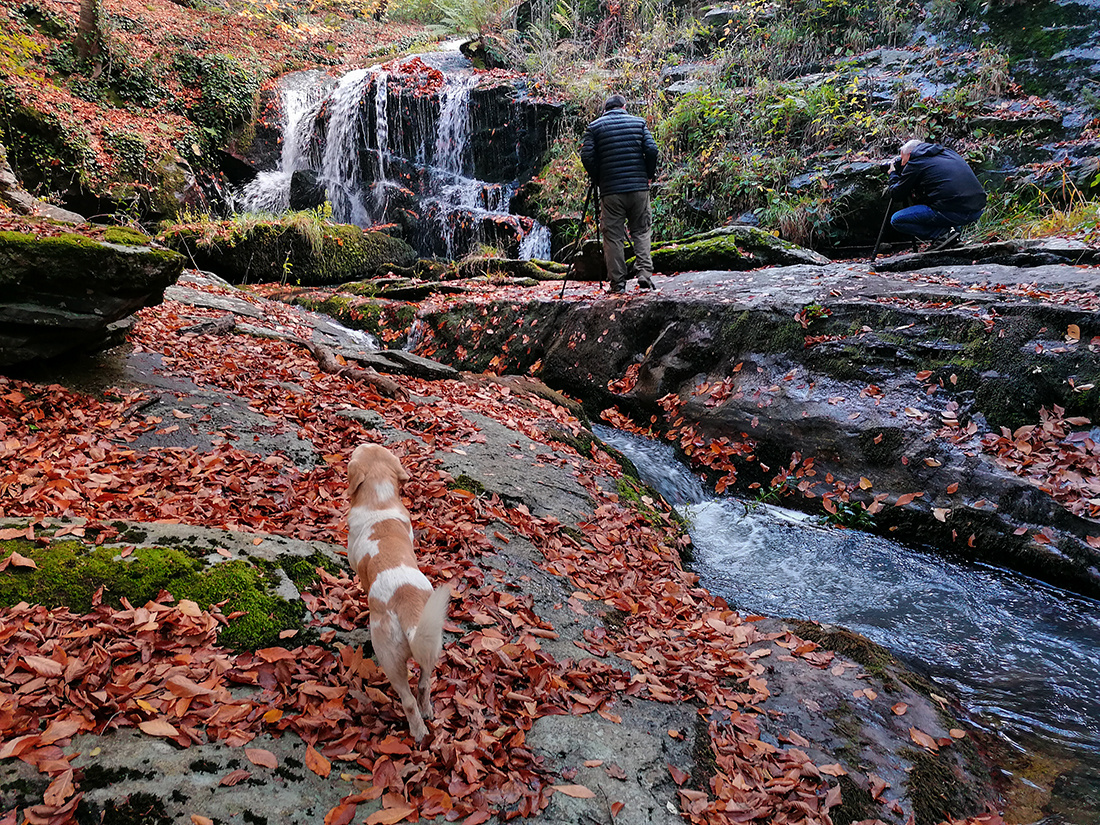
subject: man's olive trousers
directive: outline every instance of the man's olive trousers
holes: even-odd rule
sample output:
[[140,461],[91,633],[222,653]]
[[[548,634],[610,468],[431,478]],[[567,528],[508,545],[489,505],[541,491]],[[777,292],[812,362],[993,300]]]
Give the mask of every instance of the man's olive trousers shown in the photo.
[[624,250],[628,228],[635,256],[636,274],[641,284],[650,279],[653,272],[651,249],[651,218],[649,190],[605,195],[601,196],[601,227],[603,234],[603,251],[612,291],[625,291],[627,276]]

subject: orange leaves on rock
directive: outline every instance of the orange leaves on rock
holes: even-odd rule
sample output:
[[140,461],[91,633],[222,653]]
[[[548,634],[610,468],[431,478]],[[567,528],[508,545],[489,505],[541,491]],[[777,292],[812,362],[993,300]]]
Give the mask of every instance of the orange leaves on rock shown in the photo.
[[175,737],[180,733],[175,727],[163,718],[141,721],[137,726],[145,733],[149,735],[170,738]]
[[271,663],[282,661],[292,660],[295,658],[293,652],[284,648],[267,648],[256,651],[256,654],[265,661]]
[[64,671],[64,667],[58,662],[52,659],[36,655],[24,655],[23,661],[27,668],[40,676],[52,678],[60,677]]
[[262,767],[266,767],[273,770],[278,768],[278,761],[274,753],[265,749],[255,748],[246,748],[245,754],[249,761],[258,766]]
[[915,727],[910,727],[909,731],[912,741],[924,748],[935,753],[940,748],[934,738]]
[[690,779],[690,775],[676,766],[669,764],[667,766],[674,782],[678,785],[682,785]]
[[322,778],[327,778],[330,774],[332,767],[331,762],[321,754],[310,744],[307,748],[305,759],[305,764],[307,768]]
[[564,784],[558,785],[550,785],[553,790],[574,798],[586,799],[595,797],[595,792],[585,786],[577,784]]
[[364,820],[364,825],[393,825],[396,823],[404,821],[417,812],[416,808],[407,804],[400,804],[394,807],[382,809],[373,813]]
[[224,786],[234,786],[247,779],[252,775],[249,771],[242,769],[236,769],[227,774],[220,780],[219,785]]
[[904,715],[908,709],[909,706],[903,702],[899,702],[894,704],[891,708],[891,710],[895,715],[900,716]]

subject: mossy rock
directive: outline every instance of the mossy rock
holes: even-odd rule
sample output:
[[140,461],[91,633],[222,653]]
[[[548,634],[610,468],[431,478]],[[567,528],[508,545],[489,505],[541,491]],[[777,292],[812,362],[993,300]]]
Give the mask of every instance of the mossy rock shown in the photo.
[[680,240],[654,244],[652,249],[654,269],[658,272],[669,273],[692,271],[740,271],[766,266],[782,266],[800,264],[825,265],[830,261],[818,253],[798,246],[754,227],[744,226],[730,226]]
[[140,239],[140,248],[123,249],[74,233],[44,237],[29,233],[0,231],[0,289],[5,301],[75,290],[81,293],[96,292],[119,296],[136,296],[158,294],[177,280],[186,260],[174,251],[149,247],[149,239],[134,232],[114,228],[108,231],[115,243],[135,247]]
[[365,232],[358,227],[349,225],[326,225],[312,237],[288,222],[271,221],[245,225],[232,222],[210,225],[168,227],[159,236],[165,245],[191,255],[199,268],[213,272],[231,283],[283,282],[306,286],[337,284],[369,278],[389,263],[407,266],[415,261],[416,253],[406,242],[381,232]]
[[[178,599],[190,599],[204,608],[221,603],[224,614],[242,610],[246,614],[234,619],[220,632],[219,643],[234,649],[253,649],[277,643],[280,630],[301,628],[305,605],[273,595],[271,590],[281,580],[280,563],[255,566],[246,560],[233,560],[207,565],[200,551],[190,552],[174,548],[142,547],[123,559],[118,548],[93,547],[78,541],[54,541],[46,546],[22,540],[0,542],[0,559],[14,551],[33,560],[38,568],[10,567],[0,582],[0,606],[11,606],[22,601],[52,607],[65,606],[78,614],[91,611],[93,596],[102,585],[104,603],[119,605],[123,597],[136,607],[156,598],[163,589]],[[303,585],[313,578],[319,560],[295,558],[287,561],[287,575]]]

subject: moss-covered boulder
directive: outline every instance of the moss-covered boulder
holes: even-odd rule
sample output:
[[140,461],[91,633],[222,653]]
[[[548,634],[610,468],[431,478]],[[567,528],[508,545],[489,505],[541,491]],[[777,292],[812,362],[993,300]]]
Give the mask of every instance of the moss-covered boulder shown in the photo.
[[129,242],[124,244],[102,241],[71,232],[57,232],[43,238],[37,233],[0,231],[0,365],[10,365],[50,357],[77,350],[92,350],[112,341],[121,321],[142,307],[160,303],[165,288],[175,282],[183,270],[184,258],[173,251]]
[[232,283],[280,282],[292,285],[310,286],[342,283],[371,277],[389,265],[408,266],[416,260],[416,252],[404,241],[381,232],[364,231],[357,226],[324,224],[310,221],[273,220],[267,221],[229,221],[211,224],[175,225],[163,230],[159,237],[168,246],[189,256],[198,268],[210,271]]
[[714,230],[682,240],[654,244],[652,252],[655,271],[663,273],[702,271],[748,270],[766,266],[782,266],[800,264],[824,265],[830,262],[826,257],[811,250],[803,248],[754,227],[746,226],[731,226]]

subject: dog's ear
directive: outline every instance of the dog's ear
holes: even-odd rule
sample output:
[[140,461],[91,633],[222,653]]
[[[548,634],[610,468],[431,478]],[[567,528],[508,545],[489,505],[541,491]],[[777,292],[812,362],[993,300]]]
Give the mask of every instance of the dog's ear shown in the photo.
[[410,480],[410,476],[401,463],[397,460],[396,465],[396,478],[399,484],[403,484]]
[[355,493],[364,481],[365,474],[362,462],[357,460],[353,457],[348,466],[348,499],[354,499]]

